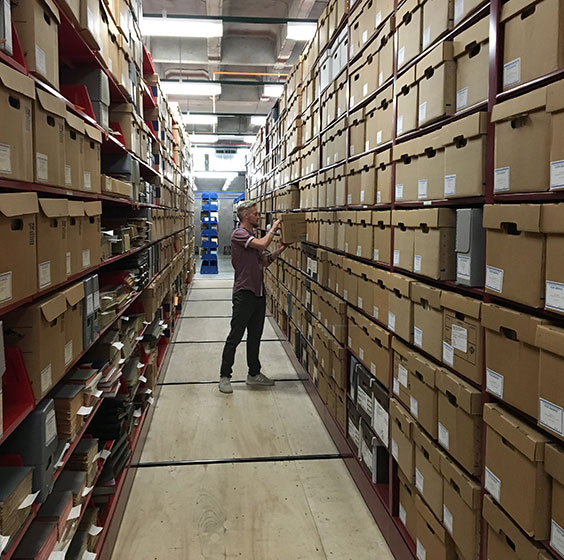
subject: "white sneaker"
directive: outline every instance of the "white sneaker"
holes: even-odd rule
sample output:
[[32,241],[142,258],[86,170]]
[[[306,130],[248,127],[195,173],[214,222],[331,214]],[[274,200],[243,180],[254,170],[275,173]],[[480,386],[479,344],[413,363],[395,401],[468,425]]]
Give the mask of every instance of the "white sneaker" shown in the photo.
[[248,375],[246,380],[246,384],[252,386],[271,386],[275,385],[275,382],[267,377],[261,373],[254,376]]
[[233,389],[231,383],[231,379],[228,377],[220,377],[219,387],[219,391],[226,394],[230,394],[233,393]]

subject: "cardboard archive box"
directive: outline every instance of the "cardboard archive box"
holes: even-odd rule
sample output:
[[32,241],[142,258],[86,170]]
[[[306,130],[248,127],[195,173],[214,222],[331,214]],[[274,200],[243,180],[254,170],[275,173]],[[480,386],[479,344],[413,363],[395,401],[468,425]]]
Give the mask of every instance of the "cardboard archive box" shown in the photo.
[[365,129],[364,108],[361,108],[351,115],[349,121],[349,157],[353,157],[364,152],[365,146]]
[[422,50],[424,50],[432,44],[449,30],[452,29],[453,21],[453,0],[426,0],[422,2]]
[[560,204],[547,204],[542,206],[542,231],[546,236],[546,245],[545,264],[546,268],[545,277],[545,307],[548,309],[557,313],[564,313],[564,269],[562,265],[562,252],[564,245],[564,205]]
[[408,482],[402,472],[398,470],[399,486],[399,517],[402,523],[413,540],[415,540],[416,536],[417,513],[416,508],[416,491],[413,483]]
[[396,127],[397,137],[416,129],[418,125],[418,83],[416,77],[416,68],[414,65],[398,78],[396,82],[396,104],[397,108]]
[[421,200],[440,199],[444,197],[444,161],[445,151],[443,143],[442,130],[438,130],[420,137],[417,147],[418,156],[417,161],[418,165],[417,170],[417,199]]
[[540,351],[535,341],[538,326],[544,323],[541,319],[493,304],[483,304],[482,309],[482,323],[486,330],[486,390],[492,394],[536,419],[538,411],[539,363]]
[[84,145],[84,174],[83,185],[84,191],[93,193],[100,192],[101,163],[101,159],[100,155],[101,151],[102,137],[101,133],[98,129],[85,123],[85,129],[86,135]]
[[417,523],[416,554],[418,559],[425,558],[436,560],[457,560],[457,555],[455,549],[453,540],[444,527],[437,519],[419,496],[416,497],[417,519]]
[[545,449],[545,467],[546,471],[552,478],[552,498],[550,546],[562,556],[564,556],[564,529],[564,452],[562,447],[558,447],[554,445],[547,445]]
[[373,93],[378,87],[378,49],[379,45],[375,40],[363,53],[361,59],[353,65],[350,71],[350,79],[349,77],[350,86],[349,107],[354,108]]
[[66,369],[82,352],[84,346],[83,341],[83,302],[85,295],[84,286],[83,282],[79,282],[61,291],[66,298],[67,306],[64,316],[64,368]]
[[353,253],[358,257],[371,260],[373,256],[373,240],[374,238],[372,222],[372,213],[369,211],[358,211],[356,214],[356,219],[355,224],[357,232],[357,241],[356,252],[353,247]]
[[468,286],[483,286],[485,273],[485,231],[483,227],[483,208],[458,208],[456,211],[457,218],[456,227],[456,256],[457,260],[456,283]]
[[[33,164],[33,147],[32,108],[35,97],[35,88],[33,80],[4,64],[0,64],[0,103],[3,109],[0,113],[0,176],[30,182],[34,181]],[[13,131],[19,131],[15,135]]]
[[388,0],[381,1],[378,7],[382,8],[382,12],[388,12],[386,21],[379,31],[376,40],[379,45],[378,55],[379,59],[379,64],[378,87],[382,86],[393,76],[394,62],[394,38],[395,34],[393,18],[387,18],[393,10],[393,3]]
[[374,211],[372,214],[372,221],[374,237],[373,242],[373,260],[391,265],[390,257],[391,249],[391,211]]
[[375,158],[374,154],[369,154],[347,164],[348,182],[348,187],[347,204],[352,205],[373,205],[376,200],[376,177]]
[[37,292],[37,232],[36,228],[38,208],[37,193],[8,193],[0,195],[0,235],[3,242],[0,251],[0,309],[32,295]]
[[83,191],[84,169],[84,152],[85,130],[84,121],[72,113],[67,110],[65,118],[64,166],[64,183],[66,187],[74,190]]
[[66,258],[66,274],[68,278],[85,270],[82,264],[82,253],[84,217],[84,202],[72,200],[68,200],[68,209],[69,213],[67,221],[67,235]]
[[376,154],[377,178],[377,189],[376,200],[377,204],[391,203],[392,197],[392,163],[391,158],[392,150],[390,149]]
[[414,305],[414,322],[413,337],[414,345],[439,360],[442,358],[443,326],[443,309],[441,305],[441,290],[420,282],[414,282],[411,287],[411,299]]
[[414,420],[404,409],[400,403],[393,398],[390,402],[391,442],[391,452],[394,459],[397,463],[399,469],[403,474],[409,483],[413,483],[415,476],[415,453],[412,433],[415,426]]
[[[418,184],[418,159],[419,153],[417,140],[412,140],[393,147],[393,158],[396,164],[395,202],[400,202],[417,200]],[[401,216],[404,216],[406,211],[402,211]]]
[[409,278],[400,274],[390,273],[386,278],[386,287],[388,291],[388,306],[387,325],[390,330],[408,342],[411,342],[413,330],[413,303],[410,298],[411,292],[411,285],[413,281]]
[[376,0],[368,0],[368,2],[360,2],[354,9],[350,16],[352,21],[350,35],[350,57],[353,58],[363,49],[365,44],[372,36],[376,28],[376,20],[375,16],[376,4]]
[[564,188],[564,140],[562,136],[562,130],[564,126],[564,80],[560,81],[548,87],[547,92],[547,102],[546,109],[551,115],[551,132],[550,165],[550,189],[553,190]]
[[397,68],[400,69],[414,58],[421,52],[422,32],[422,9],[419,0],[407,0],[398,10],[396,16],[397,52]]
[[391,141],[392,137],[393,119],[393,97],[392,86],[377,94],[375,98],[364,108],[365,132],[365,140],[364,151],[369,151],[381,145]]
[[84,269],[100,264],[101,258],[101,226],[102,202],[84,202],[84,208],[85,214],[82,237],[83,241],[82,256],[82,265]]
[[522,529],[527,535],[536,540],[548,540],[550,533],[550,507],[551,493],[550,478],[544,469],[545,445],[550,442],[549,438],[526,424],[497,405],[484,404],[484,421],[487,425],[485,461],[485,489],[503,508]]
[[541,232],[541,214],[542,206],[537,204],[528,204],[506,205],[497,204],[484,206],[483,224],[486,229],[486,273],[485,286],[487,292],[533,307],[542,307],[544,303],[545,257],[546,236]]
[[410,358],[411,354],[410,349],[397,338],[394,336],[392,340],[393,358],[392,388],[393,396],[403,403],[406,408],[410,408]]

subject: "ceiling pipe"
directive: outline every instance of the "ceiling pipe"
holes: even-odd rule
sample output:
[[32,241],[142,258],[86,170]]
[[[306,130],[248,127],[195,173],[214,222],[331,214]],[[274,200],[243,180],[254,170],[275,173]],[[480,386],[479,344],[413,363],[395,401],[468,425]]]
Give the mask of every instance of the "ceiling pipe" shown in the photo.
[[[317,19],[297,18],[274,18],[262,17],[240,16],[228,16],[220,15],[214,16],[204,15],[168,14],[168,17],[175,18],[197,20],[213,20],[217,21],[221,20],[225,23],[238,23],[253,24],[276,25],[283,25],[289,23],[317,23]],[[144,18],[162,18],[162,14],[144,14]]]

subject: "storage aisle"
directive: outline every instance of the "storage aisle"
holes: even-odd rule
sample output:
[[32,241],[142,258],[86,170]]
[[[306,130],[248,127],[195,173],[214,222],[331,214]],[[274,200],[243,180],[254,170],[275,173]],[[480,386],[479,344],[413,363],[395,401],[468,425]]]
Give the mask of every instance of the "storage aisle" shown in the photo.
[[[188,300],[141,459],[113,555],[114,560],[170,560],[232,558],[265,560],[365,559],[387,560],[393,557],[286,354],[273,323],[267,318],[261,351],[263,371],[278,381],[274,388],[249,389],[245,384],[246,370],[244,342],[239,346],[234,372],[234,395],[223,395],[217,389],[217,379],[223,342],[228,332],[231,309],[231,285],[228,259],[220,259],[220,277],[196,278]],[[181,465],[176,462],[194,462]]]

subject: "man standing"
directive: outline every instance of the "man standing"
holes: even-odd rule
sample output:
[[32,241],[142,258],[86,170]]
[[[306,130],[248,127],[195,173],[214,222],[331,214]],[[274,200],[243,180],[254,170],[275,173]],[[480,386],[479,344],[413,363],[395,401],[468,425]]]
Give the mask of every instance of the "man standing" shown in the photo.
[[253,386],[272,386],[275,382],[262,374],[259,358],[260,343],[264,325],[266,310],[266,299],[263,282],[264,268],[272,263],[287,248],[283,243],[277,251],[270,253],[266,252],[280,223],[278,219],[263,238],[257,239],[252,231],[259,226],[259,215],[254,201],[244,201],[236,207],[240,225],[233,233],[231,239],[231,258],[235,273],[231,329],[224,347],[220,375],[219,390],[223,393],[232,393],[231,376],[237,348],[247,330],[247,357],[248,373],[246,384]]

